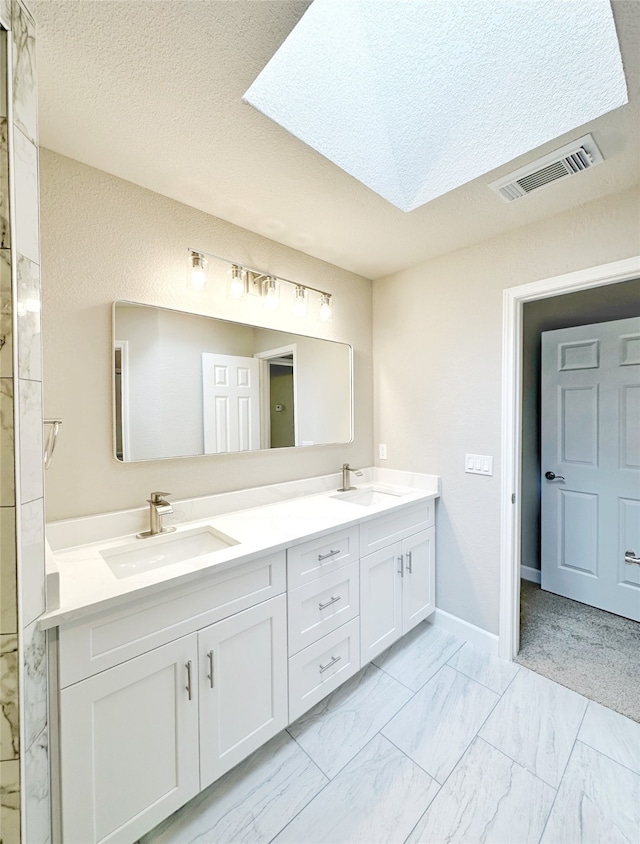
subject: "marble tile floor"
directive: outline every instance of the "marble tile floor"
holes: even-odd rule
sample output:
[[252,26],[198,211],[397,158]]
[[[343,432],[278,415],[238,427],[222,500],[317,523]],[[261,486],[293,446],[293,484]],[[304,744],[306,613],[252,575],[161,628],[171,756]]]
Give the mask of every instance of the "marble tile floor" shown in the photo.
[[625,842],[636,844],[640,839],[640,725],[525,668],[493,657],[425,622],[309,712],[142,839],[143,844],[259,844],[268,842],[354,844],[443,842],[514,844],[537,842],[561,844]]

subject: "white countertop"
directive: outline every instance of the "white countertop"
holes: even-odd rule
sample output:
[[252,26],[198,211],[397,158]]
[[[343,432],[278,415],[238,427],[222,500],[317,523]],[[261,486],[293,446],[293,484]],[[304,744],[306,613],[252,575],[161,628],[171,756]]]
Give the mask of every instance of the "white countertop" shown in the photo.
[[[267,493],[277,502],[228,512],[218,512],[240,501],[231,494],[231,503],[224,495],[175,503],[176,518],[198,514],[207,509],[216,514],[182,521],[165,519],[165,524],[176,526],[176,533],[136,541],[135,532],[103,537],[106,519],[112,529],[131,527],[132,512],[137,514],[137,530],[146,508],[126,513],[84,518],[48,526],[47,533],[55,552],[48,549],[48,567],[59,579],[60,607],[48,610],[39,620],[40,627],[44,629],[66,624],[173,587],[182,586],[208,573],[224,570],[241,562],[246,562],[336,530],[348,527],[390,511],[439,497],[439,479],[433,476],[372,469],[366,471],[364,481],[355,485],[360,489],[373,486],[395,493],[380,503],[364,506],[335,498],[338,475],[247,491],[247,501],[263,500]],[[185,561],[121,578],[116,577],[100,553],[137,542],[155,543],[202,526],[209,526],[235,540],[237,544]],[[75,538],[82,540],[94,536],[98,541],[71,545]],[[300,489],[310,491],[315,488],[323,491],[301,495]],[[64,540],[70,546],[65,548],[58,547]]]

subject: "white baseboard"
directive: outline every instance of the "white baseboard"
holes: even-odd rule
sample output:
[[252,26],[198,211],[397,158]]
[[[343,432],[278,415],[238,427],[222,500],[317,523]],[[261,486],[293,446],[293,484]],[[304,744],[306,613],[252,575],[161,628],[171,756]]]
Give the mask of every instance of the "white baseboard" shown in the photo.
[[494,656],[498,656],[498,647],[499,639],[498,635],[489,632],[442,610],[436,609],[434,614],[428,619],[433,625],[465,640],[474,646],[486,651]]
[[520,571],[522,579],[538,584],[542,583],[541,582],[541,570],[532,567],[521,565]]

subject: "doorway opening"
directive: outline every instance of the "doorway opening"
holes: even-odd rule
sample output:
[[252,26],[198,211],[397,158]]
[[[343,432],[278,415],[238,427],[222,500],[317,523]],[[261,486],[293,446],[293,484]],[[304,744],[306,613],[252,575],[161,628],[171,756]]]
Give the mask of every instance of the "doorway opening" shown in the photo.
[[122,461],[130,460],[129,402],[129,365],[128,340],[120,341],[116,340],[114,346],[114,423],[115,429],[114,433],[115,453],[116,458]]
[[294,390],[293,379],[293,360],[291,355],[287,357],[268,361],[269,373],[269,387],[270,399],[269,403],[270,421],[270,449],[295,446]]
[[523,313],[523,348],[520,648],[515,661],[622,714],[640,721],[637,681],[640,663],[640,568],[625,563],[625,548],[635,548],[640,554],[640,463],[636,433],[640,428],[640,381],[638,349],[640,342],[640,280],[637,279],[524,304]]
[[640,255],[623,260],[505,290],[503,296],[502,430],[500,610],[499,654],[505,659],[514,660],[519,648],[521,559],[522,555],[523,479],[522,465],[523,455],[522,423],[523,419],[523,340],[524,306],[529,303],[633,280],[640,276]]
[[286,346],[267,350],[254,354],[260,363],[260,404],[261,426],[261,448],[275,448],[292,447],[299,444],[298,439],[297,388],[296,343]]

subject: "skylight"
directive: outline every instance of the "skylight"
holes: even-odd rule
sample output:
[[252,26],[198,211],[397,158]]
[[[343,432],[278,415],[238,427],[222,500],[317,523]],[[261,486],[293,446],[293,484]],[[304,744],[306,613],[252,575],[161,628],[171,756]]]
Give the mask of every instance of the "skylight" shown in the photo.
[[624,72],[609,0],[327,0],[316,0],[245,94],[246,101],[401,210],[412,210],[628,102]]

